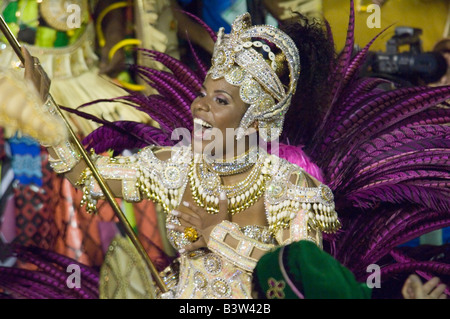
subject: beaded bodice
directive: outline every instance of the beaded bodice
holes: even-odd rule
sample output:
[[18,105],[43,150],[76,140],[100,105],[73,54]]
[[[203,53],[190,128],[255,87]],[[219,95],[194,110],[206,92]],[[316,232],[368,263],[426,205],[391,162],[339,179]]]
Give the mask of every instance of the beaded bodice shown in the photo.
[[[316,181],[300,168],[276,156],[268,154],[264,150],[260,150],[254,183],[258,186],[252,191],[241,192],[238,196],[231,189],[227,194],[233,198],[234,202],[228,196],[228,205],[235,208],[261,193],[264,201],[265,213],[268,226],[249,225],[241,227],[231,222],[232,228],[259,248],[264,250],[296,240],[309,239],[320,245],[320,232],[325,231],[333,231],[339,226],[330,189]],[[175,215],[168,213],[180,206],[186,187],[198,187],[202,183],[192,184],[189,174],[197,163],[190,147],[186,147],[159,149],[149,146],[133,156],[111,158],[99,156],[94,160],[104,179],[122,180],[122,197],[128,201],[139,201],[143,199],[149,199],[159,203],[167,214],[166,223],[181,224]],[[178,298],[251,298],[251,265],[238,255],[232,261],[223,258],[215,252],[203,249],[179,256],[180,272],[177,276],[170,276],[174,294]],[[172,245],[179,250],[189,243],[184,234],[167,228],[167,236]],[[86,184],[93,198],[102,196],[101,190],[92,177]],[[205,205],[211,202],[211,196],[204,193],[198,200],[207,198]],[[316,230],[315,235],[311,235],[310,228]],[[240,214],[245,214],[245,210],[238,210]],[[290,236],[284,236],[287,229]],[[214,188],[210,188],[212,196]],[[171,152],[165,154],[157,152]]]
[[[308,225],[325,232],[332,232],[340,226],[334,209],[333,194],[328,187],[314,180],[303,169],[276,156],[268,154],[264,150],[260,150],[258,162],[263,163],[259,173],[264,176],[263,192],[266,215],[270,233],[275,236],[283,229],[287,228],[300,210],[304,211],[305,216],[308,220]],[[96,164],[105,179],[120,179],[122,183],[122,194],[124,199],[134,202],[139,201],[145,198],[160,203],[166,213],[175,209],[180,205],[182,197],[189,182],[189,176],[192,166],[196,164],[190,146],[157,150],[153,147],[146,147],[134,156],[111,158],[100,156],[96,159]],[[171,231],[170,236],[171,242],[177,249],[186,244],[183,234]],[[101,197],[102,193],[94,178],[89,181],[91,195],[95,197]],[[160,160],[156,154],[160,151],[171,151],[170,155],[167,160]],[[247,197],[243,194],[239,200],[245,202]],[[177,223],[176,219],[167,221]],[[168,213],[169,219],[174,218]],[[230,200],[228,205],[233,205]]]

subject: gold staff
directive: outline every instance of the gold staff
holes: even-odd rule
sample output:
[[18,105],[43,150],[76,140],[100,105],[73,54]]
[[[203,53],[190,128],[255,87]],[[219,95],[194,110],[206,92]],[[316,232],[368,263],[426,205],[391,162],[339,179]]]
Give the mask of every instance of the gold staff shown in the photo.
[[[54,102],[53,97],[49,94],[49,98],[54,105],[59,115],[60,115],[68,129],[69,134],[75,142],[75,145],[93,174],[104,194],[107,200],[112,207],[115,213],[124,227],[127,234],[138,251],[147,264],[155,282],[162,292],[167,292],[167,289],[164,283],[160,277],[155,267],[151,261],[142,244],[139,240],[136,235],[112,194],[112,193],[108,186],[105,182],[82,145],[75,134],[69,123],[63,114],[58,104]],[[0,15],[0,29],[4,34],[6,38],[23,64],[24,64],[24,58],[22,53],[20,44],[12,33],[5,21],[2,15]]]

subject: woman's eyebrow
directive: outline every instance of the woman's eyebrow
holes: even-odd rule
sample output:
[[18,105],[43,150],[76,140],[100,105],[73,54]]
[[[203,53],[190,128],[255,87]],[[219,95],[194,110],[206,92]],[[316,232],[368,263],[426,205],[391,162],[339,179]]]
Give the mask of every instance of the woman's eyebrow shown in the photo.
[[234,100],[234,99],[232,95],[226,91],[222,90],[216,90],[213,92],[218,93],[223,93],[227,95],[233,100]]

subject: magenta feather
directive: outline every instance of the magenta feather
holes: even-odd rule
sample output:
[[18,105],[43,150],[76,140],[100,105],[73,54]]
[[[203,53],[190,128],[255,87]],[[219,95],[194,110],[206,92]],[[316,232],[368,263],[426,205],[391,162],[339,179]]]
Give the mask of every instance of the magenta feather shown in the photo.
[[[442,263],[434,262],[425,262],[420,261],[416,262],[408,262],[397,264],[390,265],[386,266],[381,269],[381,276],[389,277],[401,273],[411,273],[419,271],[437,273],[448,276],[450,273],[450,265]],[[448,288],[446,288],[446,294],[450,294]],[[430,279],[429,277],[426,279]]]
[[181,11],[190,17],[199,24],[207,31],[214,42],[216,42],[217,38],[217,36],[214,30],[206,23],[201,19],[195,15],[191,13],[186,11]]
[[[343,77],[348,66],[350,62],[353,50],[354,38],[354,30],[355,20],[354,7],[353,0],[350,0],[350,9],[349,20],[346,39],[344,47],[340,55],[336,69],[334,73],[335,78],[333,82],[333,85],[331,93],[332,98],[331,105],[333,105],[338,98],[344,84]],[[325,119],[328,117],[326,115]]]
[[[147,75],[148,79],[152,80],[159,79],[163,81],[173,89],[178,94],[183,95],[186,101],[191,102],[196,98],[196,94],[190,89],[182,83],[176,79],[176,77],[171,73],[164,71],[151,69],[151,68],[140,66],[134,66],[133,68],[138,72],[143,75]],[[168,92],[162,91],[161,94],[167,95]],[[190,107],[186,109],[190,112]]]
[[206,78],[209,67],[204,63],[197,53],[191,41],[189,39],[188,42],[189,46],[194,58],[194,62],[195,61],[198,68],[198,73],[200,78],[204,79]]
[[117,127],[128,132],[133,132],[132,134],[126,135],[120,132],[115,128],[105,126],[96,130],[83,140],[83,142],[88,148],[92,147],[98,153],[102,153],[109,150],[113,150],[119,154],[126,149],[139,149],[150,145],[167,146],[171,146],[175,143],[171,141],[170,136],[159,129],[145,124],[126,121],[121,122],[116,122]]
[[141,48],[140,50],[144,52],[144,55],[148,56],[161,63],[165,66],[175,75],[178,80],[194,90],[194,92],[200,91],[202,86],[203,79],[200,78],[196,73],[183,63],[176,59],[170,56],[160,52]]
[[341,83],[342,87],[346,87],[348,83],[354,80],[355,76],[358,75],[365,60],[371,46],[378,37],[382,35],[385,31],[391,27],[392,26],[388,26],[380,32],[370,41],[366,45],[361,51],[356,54],[354,58],[350,61],[350,63],[346,69],[342,84]]
[[[186,117],[186,110],[190,110],[190,107],[188,99],[177,92],[176,89],[172,88],[170,84],[164,81],[164,80],[153,74],[142,72],[140,75],[145,81],[159,92],[161,96],[168,100],[170,106],[175,113]],[[177,103],[180,103],[181,108],[177,107]]]
[[156,94],[147,96],[140,94],[133,94],[127,97],[123,97],[122,101],[130,101],[137,109],[142,111],[146,113],[154,120],[160,125],[161,129],[165,132],[171,132],[175,128],[181,126],[181,120],[175,113],[171,112],[165,112],[165,110],[169,110],[174,108],[174,104],[172,103],[162,96]]
[[[0,286],[11,298],[22,299],[93,299],[99,297],[98,288],[98,284],[99,276],[97,271],[72,259],[53,252],[32,246],[27,247],[18,245],[10,245],[12,248],[12,254],[23,262],[35,266],[33,270],[10,267],[0,267]],[[67,267],[70,265],[78,265],[81,271],[80,273],[83,284],[80,288],[69,288],[66,283],[67,275]]]

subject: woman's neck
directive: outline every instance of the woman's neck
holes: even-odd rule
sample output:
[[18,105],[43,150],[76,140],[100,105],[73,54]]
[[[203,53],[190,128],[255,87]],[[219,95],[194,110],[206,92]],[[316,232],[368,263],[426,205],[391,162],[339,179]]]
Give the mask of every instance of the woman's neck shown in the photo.
[[[258,158],[258,150],[257,145],[252,145],[247,138],[234,142],[233,147],[229,147],[229,148],[224,151],[224,155],[220,156],[217,154],[213,156],[204,155],[203,160],[207,168],[221,176],[227,176],[239,174],[248,171],[256,162]],[[231,151],[228,150],[231,148]]]
[[[232,146],[226,145],[226,146],[223,152],[223,156],[222,160],[227,161],[232,160],[235,158],[240,158],[251,151],[257,149],[258,145],[256,138],[257,137],[256,133],[251,135],[245,135],[242,139],[238,140],[235,139]],[[220,157],[215,157],[218,158]]]

